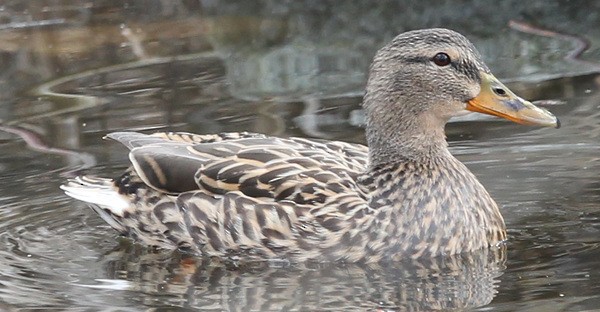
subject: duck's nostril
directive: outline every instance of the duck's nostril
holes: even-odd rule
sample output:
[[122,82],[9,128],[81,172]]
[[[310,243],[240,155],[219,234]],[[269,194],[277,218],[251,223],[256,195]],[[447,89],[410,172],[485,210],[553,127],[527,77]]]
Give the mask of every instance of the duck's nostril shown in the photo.
[[500,96],[506,96],[507,94],[505,90],[501,88],[493,88],[494,93]]

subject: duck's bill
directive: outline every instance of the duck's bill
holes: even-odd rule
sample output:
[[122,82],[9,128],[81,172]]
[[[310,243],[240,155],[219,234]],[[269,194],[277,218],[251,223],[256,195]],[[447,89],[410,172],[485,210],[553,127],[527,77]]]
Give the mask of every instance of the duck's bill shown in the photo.
[[533,104],[517,96],[492,75],[487,73],[482,72],[481,75],[482,80],[480,93],[474,98],[468,101],[466,109],[472,111],[496,116],[504,118],[520,124],[545,126],[559,128],[560,124],[558,118],[548,111]]

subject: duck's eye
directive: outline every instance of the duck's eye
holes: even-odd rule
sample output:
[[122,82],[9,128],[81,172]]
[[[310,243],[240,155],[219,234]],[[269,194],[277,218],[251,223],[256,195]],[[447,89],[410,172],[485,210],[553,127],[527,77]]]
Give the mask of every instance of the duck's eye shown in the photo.
[[450,56],[447,54],[443,52],[439,52],[441,53],[437,53],[432,59],[432,60],[436,65],[441,66],[446,66],[450,64],[451,62]]

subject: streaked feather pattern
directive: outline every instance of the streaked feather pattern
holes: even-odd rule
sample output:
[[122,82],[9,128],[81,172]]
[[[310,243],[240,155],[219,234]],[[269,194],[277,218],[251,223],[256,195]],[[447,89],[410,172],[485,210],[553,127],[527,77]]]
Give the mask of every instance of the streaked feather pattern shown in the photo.
[[[406,162],[377,170],[374,175],[367,167],[368,149],[361,145],[338,142],[322,142],[297,138],[277,138],[248,133],[227,133],[216,135],[197,135],[186,133],[158,133],[150,135],[130,132],[112,133],[106,137],[119,141],[130,149],[130,156],[133,166],[113,182],[111,189],[118,202],[128,201],[132,205],[120,211],[108,204],[106,208],[96,208],[111,225],[124,234],[130,235],[147,244],[165,247],[183,247],[207,255],[239,260],[262,259],[372,261],[402,257],[454,253],[481,248],[490,241],[498,242],[506,238],[499,223],[488,233],[479,227],[465,230],[454,224],[458,221],[486,224],[495,220],[477,220],[486,215],[451,209],[453,205],[495,206],[483,188],[460,162],[420,164]],[[86,184],[76,178],[63,187],[71,196],[87,192],[95,180],[86,177]],[[467,182],[458,190],[447,187],[446,179]],[[408,207],[417,206],[425,209],[397,209],[399,203]],[[98,206],[102,204],[97,200],[86,200]],[[106,179],[98,181],[106,189]],[[415,223],[421,225],[417,228],[410,225]],[[455,231],[462,231],[457,238]]]

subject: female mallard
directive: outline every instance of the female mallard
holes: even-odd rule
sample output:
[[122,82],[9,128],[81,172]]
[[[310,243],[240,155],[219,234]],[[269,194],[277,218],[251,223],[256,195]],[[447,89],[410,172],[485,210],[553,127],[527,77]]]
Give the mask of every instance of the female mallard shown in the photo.
[[367,117],[366,136],[369,147],[341,142],[328,142],[297,138],[279,138],[250,133],[228,133],[213,135],[199,135],[184,133],[158,133],[150,135],[127,132],[112,133],[107,136],[128,146],[133,166],[115,180],[87,177],[76,178],[61,187],[67,195],[89,203],[113,228],[146,244],[169,248],[183,247],[205,255],[237,260],[272,259],[365,262],[434,256],[467,252],[498,244],[506,238],[505,225],[497,205],[470,171],[448,152],[443,127],[450,117],[460,114],[464,109],[499,116],[519,123],[559,127],[556,116],[518,97],[493,76],[472,44],[462,35],[446,29],[427,29],[402,33],[377,53],[371,66],[363,104]]

